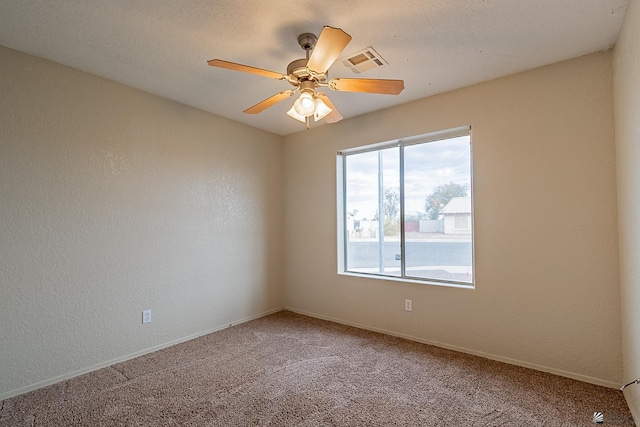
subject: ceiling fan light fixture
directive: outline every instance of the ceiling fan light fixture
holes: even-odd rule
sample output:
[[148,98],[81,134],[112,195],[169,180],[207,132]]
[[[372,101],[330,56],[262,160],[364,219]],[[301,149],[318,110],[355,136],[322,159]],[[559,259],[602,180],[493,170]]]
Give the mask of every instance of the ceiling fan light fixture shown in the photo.
[[306,117],[298,113],[295,108],[295,102],[294,104],[287,113],[287,115],[288,115],[294,119],[304,123],[306,122]]
[[294,103],[294,108],[296,112],[300,115],[304,117],[308,117],[314,115],[316,108],[316,104],[314,101],[314,97],[312,93],[304,90],[300,96]]
[[[308,118],[312,116],[316,122],[321,120],[333,111],[322,99],[308,92],[303,92],[299,99],[294,102],[294,104],[287,113],[287,115],[301,122],[306,123]],[[311,102],[311,108],[309,108],[309,99]],[[304,114],[308,113],[308,115]]]
[[325,117],[333,111],[330,107],[325,104],[320,98],[316,97],[314,101],[315,103],[315,107],[314,118],[316,122],[323,119]]

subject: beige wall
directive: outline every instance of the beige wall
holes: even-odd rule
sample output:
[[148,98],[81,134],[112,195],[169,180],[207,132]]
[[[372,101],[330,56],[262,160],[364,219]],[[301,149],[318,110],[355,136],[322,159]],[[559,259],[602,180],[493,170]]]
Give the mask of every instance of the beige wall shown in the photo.
[[[446,346],[613,387],[619,386],[622,376],[621,336],[616,211],[616,185],[611,52],[602,52],[571,60],[300,133],[285,137],[285,306],[293,310]],[[470,124],[472,128],[475,213],[476,289],[471,290],[344,276],[336,274],[336,150]],[[403,311],[405,297],[413,300],[413,312]]]
[[[615,119],[618,183],[618,218],[620,249],[620,271],[622,318],[623,356],[623,382],[629,382],[640,377],[640,77],[640,5],[637,0],[632,0],[625,16],[625,20],[614,53],[614,79]],[[640,419],[640,385],[633,385],[625,390],[625,396],[636,420]]]
[[[280,137],[31,56],[0,47],[0,399],[161,346],[280,308],[282,295],[282,142]],[[153,323],[141,325],[141,310],[153,309]]]
[[[616,185],[611,52],[598,53],[288,136],[283,138],[8,49],[0,50],[0,399],[285,306],[294,310],[611,386],[617,386],[623,381],[616,211]],[[469,290],[342,276],[336,274],[336,150],[468,124],[473,126],[476,259],[477,287]],[[639,131],[630,118],[638,115],[638,100],[631,95],[615,100],[628,136],[618,135],[618,161],[629,161],[619,172],[621,237],[639,215],[627,206],[637,205],[632,153]],[[625,344],[625,379],[636,376],[640,332],[634,329],[638,312],[629,305],[638,300],[637,241],[621,238]],[[631,76],[638,67],[629,23],[625,23],[626,40],[616,52],[616,93],[639,92]],[[141,310],[153,309],[153,323],[140,325]],[[404,312],[404,298],[413,298],[413,312]],[[637,9],[629,19],[637,25]]]

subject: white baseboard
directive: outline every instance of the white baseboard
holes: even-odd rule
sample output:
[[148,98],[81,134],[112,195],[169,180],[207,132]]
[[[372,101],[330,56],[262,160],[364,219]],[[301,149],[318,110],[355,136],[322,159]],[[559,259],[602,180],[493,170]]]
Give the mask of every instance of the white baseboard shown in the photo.
[[321,315],[292,308],[285,307],[285,310],[307,316],[355,327],[361,329],[368,330],[402,338],[417,342],[464,353],[478,356],[493,360],[527,368],[560,376],[565,377],[592,384],[614,389],[619,389],[621,385],[611,381],[571,372],[549,367],[511,358],[448,344],[424,339],[401,333],[371,326],[348,321],[341,319]]
[[621,385],[614,382],[571,372],[548,367],[515,359],[474,350],[445,343],[422,339],[410,335],[335,318],[292,308],[277,308],[256,315],[240,319],[203,331],[129,354],[41,381],[0,394],[0,401],[10,398],[78,376],[150,353],[218,331],[222,330],[228,327],[264,317],[282,310],[286,310],[303,315],[381,333],[435,346],[478,356],[497,361],[528,368],[614,389],[618,389]]
[[231,326],[240,324],[266,316],[284,310],[280,307],[252,316],[240,319],[220,325],[210,329],[163,343],[158,345],[109,360],[87,367],[76,370],[51,378],[41,381],[0,394],[0,401],[10,398],[44,387],[115,364],[119,363],[150,353],[178,344],[218,331],[225,329]]

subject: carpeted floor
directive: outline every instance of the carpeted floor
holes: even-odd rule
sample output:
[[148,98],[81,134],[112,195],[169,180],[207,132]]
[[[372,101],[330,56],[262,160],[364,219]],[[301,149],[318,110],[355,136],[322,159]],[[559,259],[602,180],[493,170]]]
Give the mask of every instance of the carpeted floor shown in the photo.
[[295,314],[285,311],[256,320],[0,402],[0,426],[374,426],[593,426],[593,412],[603,412],[605,425],[628,426],[635,425],[621,392],[557,376]]

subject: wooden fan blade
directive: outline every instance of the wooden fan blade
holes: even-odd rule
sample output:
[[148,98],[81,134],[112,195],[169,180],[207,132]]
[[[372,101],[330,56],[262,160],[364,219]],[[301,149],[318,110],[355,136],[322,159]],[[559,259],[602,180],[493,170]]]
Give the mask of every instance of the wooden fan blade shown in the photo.
[[219,59],[214,59],[207,61],[208,65],[216,67],[228,69],[230,70],[244,72],[259,75],[265,77],[281,80],[285,79],[285,76],[283,74],[272,71],[262,69],[241,64],[239,64]]
[[341,29],[325,26],[322,31],[313,49],[307,65],[309,69],[318,73],[325,73],[337,58],[349,42],[351,41],[352,37]]
[[359,92],[385,94],[398,95],[404,88],[404,84],[403,80],[368,79],[333,78],[329,82],[329,89],[348,92]]
[[327,123],[334,123],[339,121],[343,119],[343,117],[329,98],[325,93],[321,92],[317,92],[317,96],[321,98],[324,103],[333,111],[324,118]]
[[261,112],[281,101],[293,95],[294,91],[292,90],[285,90],[287,91],[282,91],[264,100],[245,110],[244,109],[244,113],[249,114],[256,114]]

